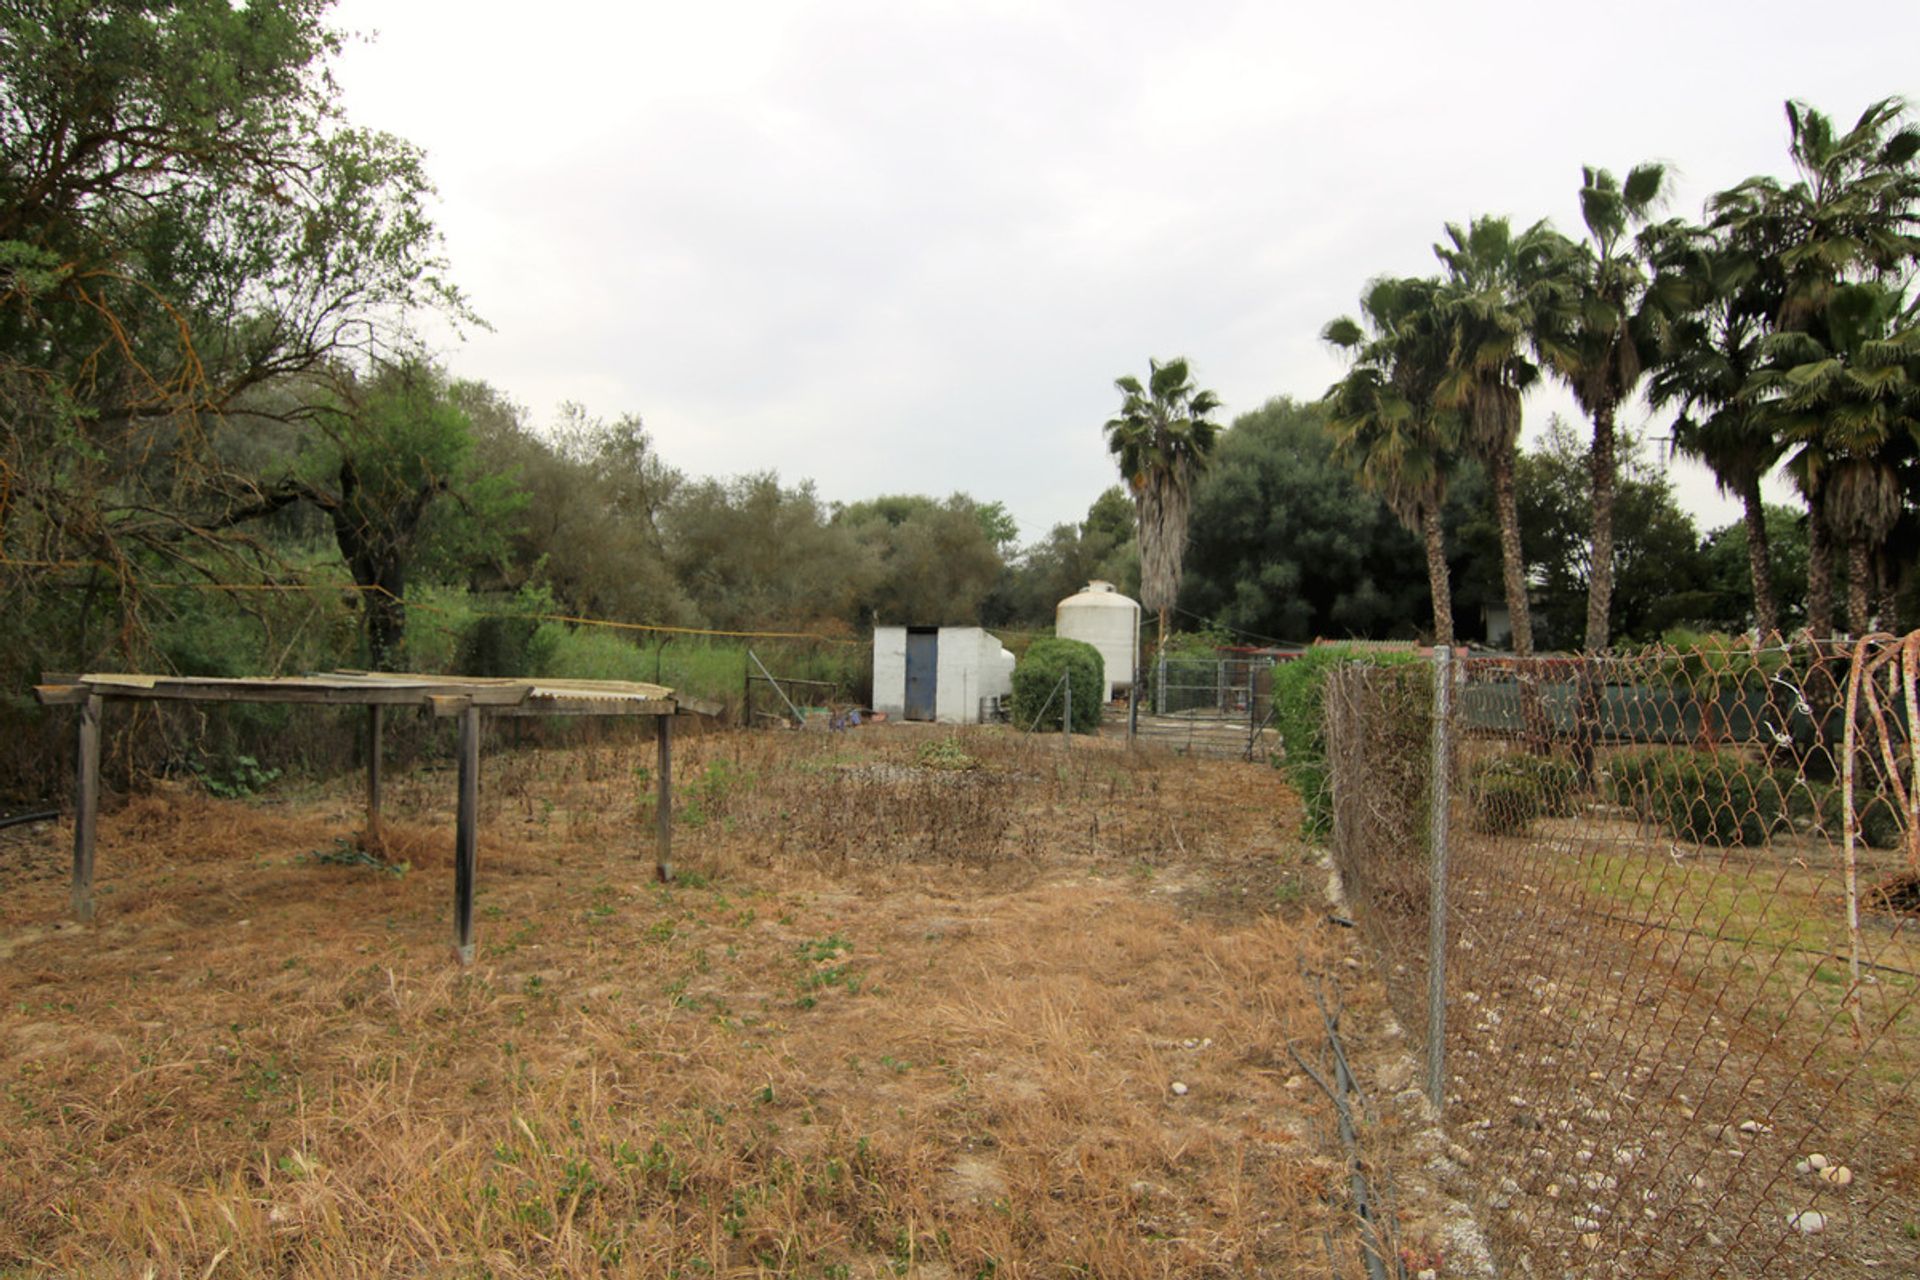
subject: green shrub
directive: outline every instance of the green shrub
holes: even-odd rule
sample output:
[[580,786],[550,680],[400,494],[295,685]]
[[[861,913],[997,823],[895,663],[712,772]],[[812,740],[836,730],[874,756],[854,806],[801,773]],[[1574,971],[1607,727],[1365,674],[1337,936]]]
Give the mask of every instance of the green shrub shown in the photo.
[[1104,663],[1095,647],[1082,641],[1053,637],[1036,640],[1016,667],[1012,679],[1011,715],[1017,728],[1060,729],[1066,701],[1057,687],[1065,674],[1072,694],[1073,732],[1097,733],[1103,712]]
[[1551,757],[1512,753],[1484,762],[1473,770],[1467,786],[1475,828],[1490,834],[1507,835],[1522,832],[1533,818],[1541,816],[1568,817],[1577,812],[1581,788],[1578,770],[1571,762]]
[[[1869,846],[1878,849],[1899,848],[1902,842],[1904,826],[1900,812],[1893,800],[1884,793],[1867,791],[1856,782],[1856,806],[1860,838]],[[1817,819],[1826,839],[1835,845],[1842,841],[1845,821],[1843,788],[1837,785],[1802,782],[1791,792],[1789,810],[1796,817]]]
[[1677,838],[1717,846],[1762,844],[1784,823],[1796,780],[1731,752],[1647,751],[1623,753],[1609,762],[1617,798],[1664,824]]
[[1476,830],[1493,835],[1512,835],[1522,833],[1531,821],[1542,814],[1541,791],[1530,779],[1509,773],[1491,772],[1476,779],[1469,791],[1473,825]]
[[1312,648],[1299,658],[1275,665],[1272,676],[1274,722],[1283,746],[1282,769],[1304,804],[1303,834],[1320,837],[1331,829],[1332,800],[1326,755],[1324,721],[1324,695],[1327,676],[1339,664],[1363,661],[1380,666],[1403,665],[1428,661],[1416,654],[1379,653],[1365,654],[1343,646],[1331,645]]

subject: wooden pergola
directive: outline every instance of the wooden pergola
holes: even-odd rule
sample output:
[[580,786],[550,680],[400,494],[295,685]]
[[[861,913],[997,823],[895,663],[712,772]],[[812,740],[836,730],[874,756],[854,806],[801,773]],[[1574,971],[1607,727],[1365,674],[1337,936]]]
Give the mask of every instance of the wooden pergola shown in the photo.
[[712,713],[716,709],[657,685],[623,681],[477,678],[403,674],[343,672],[292,677],[218,678],[131,674],[48,675],[35,691],[41,705],[79,707],[71,902],[74,915],[83,921],[92,919],[102,711],[107,700],[298,704],[364,707],[368,708],[367,801],[369,832],[378,830],[381,808],[383,715],[388,707],[416,707],[458,722],[458,796],[454,867],[454,942],[461,964],[473,960],[473,906],[477,843],[480,726],[482,715],[511,718],[557,716],[654,717],[658,749],[655,870],[660,881],[671,880],[671,728],[675,715]]

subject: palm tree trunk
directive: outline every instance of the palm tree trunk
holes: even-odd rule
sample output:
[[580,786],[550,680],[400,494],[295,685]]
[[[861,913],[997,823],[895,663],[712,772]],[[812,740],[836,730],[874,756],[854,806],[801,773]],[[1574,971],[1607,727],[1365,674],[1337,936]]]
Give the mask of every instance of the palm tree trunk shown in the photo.
[[1590,654],[1605,651],[1610,639],[1610,607],[1614,581],[1614,550],[1613,521],[1616,481],[1615,406],[1602,403],[1593,413],[1593,437],[1589,458],[1591,517],[1589,587],[1584,649]]
[[1450,576],[1445,553],[1444,528],[1438,506],[1429,506],[1421,516],[1421,532],[1425,546],[1433,613],[1435,645],[1450,648],[1455,644],[1454,619],[1451,603]]
[[1526,581],[1526,570],[1520,539],[1514,472],[1514,450],[1510,447],[1491,455],[1491,466],[1496,514],[1500,529],[1504,589],[1509,613],[1512,649],[1517,657],[1530,658],[1533,653],[1533,639]]
[[1897,606],[1898,576],[1893,568],[1893,559],[1883,538],[1874,556],[1877,624],[1880,629],[1897,632],[1899,619]]
[[1873,580],[1870,543],[1864,538],[1856,536],[1848,540],[1848,617],[1849,627],[1855,638],[1869,634],[1873,630],[1871,613],[1873,592],[1872,588]]
[[1819,513],[1817,500],[1810,499],[1808,519],[1808,592],[1807,611],[1808,627],[1814,639],[1826,639],[1834,634],[1834,607],[1832,545],[1824,523]]
[[1765,522],[1764,505],[1758,473],[1753,473],[1743,478],[1739,491],[1743,506],[1743,520],[1748,547],[1755,625],[1762,643],[1779,632],[1779,614],[1773,581],[1770,545]]

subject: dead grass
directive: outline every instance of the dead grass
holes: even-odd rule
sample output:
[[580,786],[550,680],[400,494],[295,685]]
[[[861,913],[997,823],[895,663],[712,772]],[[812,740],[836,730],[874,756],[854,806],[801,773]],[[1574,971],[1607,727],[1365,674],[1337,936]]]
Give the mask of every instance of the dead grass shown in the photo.
[[102,824],[97,926],[65,924],[65,831],[0,847],[0,1269],[97,1275],[1172,1276],[1325,1273],[1328,1232],[1353,1268],[1351,1237],[1332,1201],[1343,1182],[1320,1099],[1288,1089],[1287,1038],[1316,1041],[1320,1025],[1295,968],[1318,957],[1317,924],[1303,909],[1296,804],[1265,767],[965,733],[954,744],[977,768],[922,757],[927,738],[899,727],[847,735],[714,735],[679,744],[680,884],[649,884],[648,751],[612,739],[562,751],[490,753],[484,766],[478,962],[463,973],[449,959],[451,773],[422,770],[389,792],[389,850],[405,874],[314,859],[360,826],[353,779],[290,802],[221,803],[183,790],[133,798]]

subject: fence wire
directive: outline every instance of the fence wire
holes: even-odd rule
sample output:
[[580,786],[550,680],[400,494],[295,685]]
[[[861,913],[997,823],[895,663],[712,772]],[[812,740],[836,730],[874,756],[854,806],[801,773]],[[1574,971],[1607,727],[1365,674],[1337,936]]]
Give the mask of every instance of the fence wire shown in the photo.
[[1137,704],[1132,710],[1132,732],[1138,738],[1176,751],[1260,759],[1279,745],[1272,724],[1272,658],[1264,656],[1249,658],[1161,658],[1136,675]]
[[[1505,1263],[1519,1274],[1601,1276],[1920,1276],[1920,827],[1919,634],[1837,647],[1688,649],[1574,660],[1452,662],[1449,710],[1436,722],[1435,667],[1350,665],[1331,673],[1325,706],[1336,860],[1405,1028],[1427,1041],[1431,860],[1437,823],[1446,849],[1443,1044],[1444,1122],[1470,1148],[1488,1228]],[[1452,797],[1435,808],[1436,739]]]

